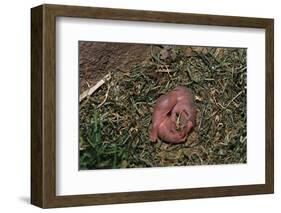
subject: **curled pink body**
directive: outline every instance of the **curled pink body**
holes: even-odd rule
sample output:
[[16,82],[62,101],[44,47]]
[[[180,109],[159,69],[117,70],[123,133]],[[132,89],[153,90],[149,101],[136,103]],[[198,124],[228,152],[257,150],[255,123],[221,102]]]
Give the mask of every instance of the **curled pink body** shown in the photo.
[[[184,87],[180,86],[181,87],[177,87],[168,93],[159,97],[153,109],[152,124],[152,129],[150,135],[150,141],[156,142],[158,137],[159,138],[164,141],[172,143],[180,143],[185,141],[188,135],[188,134],[195,125],[196,115],[196,107],[193,100],[193,96],[191,91]],[[181,128],[178,130],[178,123],[180,123]]]

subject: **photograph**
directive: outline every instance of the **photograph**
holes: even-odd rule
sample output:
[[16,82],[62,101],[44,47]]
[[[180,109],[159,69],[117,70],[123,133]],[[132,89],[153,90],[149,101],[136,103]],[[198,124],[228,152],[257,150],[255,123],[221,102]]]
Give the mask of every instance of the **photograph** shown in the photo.
[[79,170],[108,169],[162,167],[237,164],[247,163],[247,48],[215,47],[157,44],[143,44],[85,41],[78,41],[79,59]]

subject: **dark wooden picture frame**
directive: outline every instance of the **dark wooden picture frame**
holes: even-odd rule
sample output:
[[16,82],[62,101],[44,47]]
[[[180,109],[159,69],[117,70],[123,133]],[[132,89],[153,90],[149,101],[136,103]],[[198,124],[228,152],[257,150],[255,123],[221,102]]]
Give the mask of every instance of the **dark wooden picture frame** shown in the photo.
[[[43,208],[122,203],[171,200],[197,198],[261,194],[274,193],[274,19],[239,17],[162,12],[116,9],[86,7],[55,5],[42,5],[31,9],[31,203]],[[266,65],[265,69],[266,83],[266,121],[265,125],[266,129],[265,145],[265,184],[228,186],[201,188],[148,191],[78,195],[60,196],[56,196],[56,78],[56,70],[55,66],[56,62],[56,17],[68,17],[102,19],[154,22],[203,25],[257,28],[265,29],[266,49],[265,57]]]

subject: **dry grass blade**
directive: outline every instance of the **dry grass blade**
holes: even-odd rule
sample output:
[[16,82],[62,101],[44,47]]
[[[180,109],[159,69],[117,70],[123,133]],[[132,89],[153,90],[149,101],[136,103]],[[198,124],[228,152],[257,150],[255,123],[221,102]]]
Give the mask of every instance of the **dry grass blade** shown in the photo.
[[92,87],[82,93],[79,97],[79,102],[80,102],[87,97],[91,96],[95,91],[103,85],[106,81],[110,80],[111,76],[110,72],[109,74],[108,74],[105,76]]

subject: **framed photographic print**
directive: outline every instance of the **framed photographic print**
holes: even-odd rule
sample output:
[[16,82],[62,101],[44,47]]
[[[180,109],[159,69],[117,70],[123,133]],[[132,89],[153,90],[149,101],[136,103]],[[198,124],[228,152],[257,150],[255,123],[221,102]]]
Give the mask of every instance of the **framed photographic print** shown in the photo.
[[42,5],[31,9],[31,108],[32,112],[31,123],[31,203],[42,208],[184,199],[274,193],[274,23],[272,19],[162,12],[55,5]]

